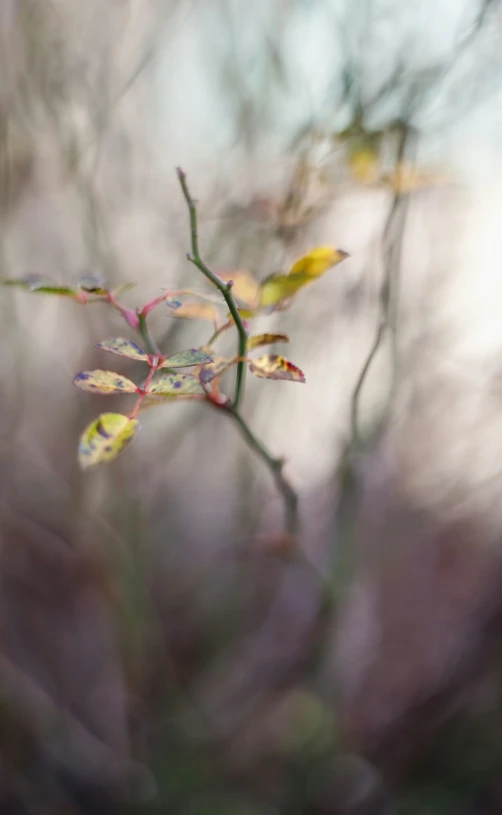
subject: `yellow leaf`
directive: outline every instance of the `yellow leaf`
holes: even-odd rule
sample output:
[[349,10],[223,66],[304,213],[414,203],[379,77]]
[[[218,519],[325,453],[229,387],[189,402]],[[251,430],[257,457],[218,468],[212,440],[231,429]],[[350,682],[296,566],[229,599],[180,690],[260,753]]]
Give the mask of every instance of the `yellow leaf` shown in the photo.
[[324,274],[327,270],[341,262],[348,257],[348,253],[342,250],[338,250],[328,246],[314,248],[314,249],[294,263],[290,270],[289,275],[293,275],[303,273],[309,278],[317,278]]
[[276,307],[293,296],[303,287],[319,277],[333,266],[341,262],[348,257],[348,253],[328,247],[318,247],[295,262],[288,274],[273,274],[261,283],[259,305],[263,307]]
[[114,459],[131,440],[139,428],[139,422],[121,414],[105,413],[89,424],[82,434],[79,445],[78,456],[80,466],[85,469],[100,463],[106,463]]
[[256,335],[248,338],[247,345],[247,350],[250,351],[255,348],[265,345],[267,345],[279,342],[289,342],[289,338],[285,335],[279,334],[273,334],[263,333],[265,334]]
[[288,360],[281,356],[277,355],[266,355],[252,361],[250,367],[250,371],[256,376],[260,378],[267,378],[281,380],[288,380],[305,383],[305,377],[302,371]]
[[313,278],[310,277],[303,272],[292,274],[273,275],[265,279],[261,284],[259,304],[261,308],[276,306],[293,296],[300,289],[304,286],[312,282]]
[[135,384],[124,376],[112,371],[106,371],[97,369],[92,371],[84,371],[77,374],[73,380],[73,384],[80,389],[85,391],[89,391],[100,394],[137,393],[138,389]]

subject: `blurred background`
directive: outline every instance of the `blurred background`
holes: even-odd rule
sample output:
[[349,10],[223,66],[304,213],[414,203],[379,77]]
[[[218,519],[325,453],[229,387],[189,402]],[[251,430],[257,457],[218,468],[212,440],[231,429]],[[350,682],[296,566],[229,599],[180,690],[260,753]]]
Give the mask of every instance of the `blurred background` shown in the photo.
[[[487,0],[197,0],[0,0],[0,276],[7,279],[38,275],[72,286],[83,274],[101,277],[108,286],[137,283],[122,299],[133,308],[171,288],[204,288],[196,269],[185,261],[190,248],[187,212],[173,168],[182,165],[199,206],[201,251],[215,271],[249,270],[259,279],[285,269],[315,245],[334,245],[351,256],[296,297],[290,308],[256,320],[253,328],[289,334],[288,356],[306,373],[306,385],[247,378],[243,414],[272,455],[287,457],[286,473],[299,496],[301,557],[293,556],[283,531],[282,505],[269,472],[224,417],[202,404],[181,402],[144,413],[139,437],[111,466],[81,473],[75,455],[81,430],[103,409],[125,410],[129,396],[105,398],[77,392],[71,384],[75,372],[105,365],[97,341],[134,334],[113,310],[3,287],[0,326],[0,815],[381,815],[481,815],[502,812],[502,318],[502,1]],[[165,354],[206,343],[213,329],[203,320],[177,319],[161,305],[152,314],[151,329]],[[135,363],[116,357],[107,366],[135,378]]]

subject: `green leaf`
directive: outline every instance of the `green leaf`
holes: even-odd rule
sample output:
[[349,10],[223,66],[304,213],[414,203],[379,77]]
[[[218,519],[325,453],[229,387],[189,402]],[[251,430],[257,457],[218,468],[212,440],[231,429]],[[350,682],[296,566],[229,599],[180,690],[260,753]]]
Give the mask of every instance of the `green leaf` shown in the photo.
[[121,414],[106,413],[100,415],[97,419],[90,423],[81,436],[78,451],[78,457],[80,466],[85,469],[100,463],[106,463],[114,459],[131,440],[139,428],[139,422]]
[[78,293],[76,290],[68,286],[59,285],[38,275],[30,275],[23,278],[9,279],[5,279],[2,281],[4,285],[22,288],[33,293],[50,294],[54,294],[62,296],[66,296],[75,297]]
[[250,366],[250,371],[256,376],[260,378],[268,378],[278,380],[287,380],[305,383],[305,377],[302,371],[288,360],[281,356],[277,355],[266,355],[254,360]]
[[74,377],[73,382],[79,389],[101,394],[132,393],[138,393],[139,391],[136,385],[130,380],[116,372],[97,369],[92,371],[84,371],[79,373]]
[[281,342],[289,342],[289,338],[285,335],[281,334],[275,334],[263,333],[265,334],[256,335],[248,338],[247,345],[247,350],[249,351],[255,348],[265,345]]
[[188,367],[213,362],[213,356],[199,349],[189,349],[177,353],[165,359],[160,368],[177,368]]
[[137,361],[148,362],[148,355],[135,343],[127,339],[120,337],[110,339],[108,340],[104,340],[96,346],[101,349],[117,355],[126,357]]
[[190,374],[179,373],[177,374],[169,374],[161,376],[152,382],[147,392],[149,396],[153,395],[160,396],[172,396],[170,397],[201,394],[205,394],[197,378]]
[[203,384],[208,384],[219,376],[238,361],[237,357],[233,358],[221,357],[215,357],[212,363],[202,366],[199,372],[199,381]]

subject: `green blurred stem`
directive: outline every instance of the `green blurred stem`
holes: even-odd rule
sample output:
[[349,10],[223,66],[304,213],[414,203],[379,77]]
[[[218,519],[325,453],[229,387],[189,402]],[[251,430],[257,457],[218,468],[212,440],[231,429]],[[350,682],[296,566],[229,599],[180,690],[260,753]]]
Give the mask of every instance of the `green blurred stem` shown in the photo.
[[233,403],[234,410],[238,410],[243,392],[245,365],[244,359],[246,355],[247,339],[247,334],[237,307],[231,292],[231,284],[226,284],[215,275],[201,259],[198,244],[197,215],[196,204],[189,191],[186,179],[186,173],[179,167],[176,172],[189,210],[192,254],[187,255],[187,259],[194,264],[219,291],[222,295],[228,307],[238,332],[238,354],[239,360],[237,367],[235,393]]
[[296,538],[299,530],[298,497],[283,473],[284,460],[280,458],[274,458],[255,436],[242,416],[234,406],[229,406],[225,408],[236,424],[249,445],[266,464],[273,475],[277,488],[281,494],[284,503],[285,513],[285,529],[288,535]]

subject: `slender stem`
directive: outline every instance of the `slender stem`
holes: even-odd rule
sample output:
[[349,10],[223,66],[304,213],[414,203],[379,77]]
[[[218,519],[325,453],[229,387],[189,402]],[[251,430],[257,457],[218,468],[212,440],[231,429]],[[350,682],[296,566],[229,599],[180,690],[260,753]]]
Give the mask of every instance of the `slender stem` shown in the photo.
[[201,258],[198,244],[197,215],[196,204],[189,191],[186,179],[186,174],[178,167],[177,174],[189,211],[192,254],[186,256],[222,294],[238,331],[238,356],[240,360],[237,366],[235,394],[232,406],[237,410],[239,407],[243,391],[245,364],[242,360],[246,356],[247,333],[235,302],[231,293],[231,284],[227,284],[220,280],[209,268]]
[[298,498],[296,493],[283,473],[284,460],[281,458],[274,458],[266,449],[253,433],[242,416],[234,406],[224,407],[235,422],[248,444],[260,457],[267,465],[273,476],[277,487],[283,498],[285,510],[285,527],[287,534],[296,539],[299,531]]
[[233,321],[229,321],[218,328],[217,328],[209,340],[207,344],[212,345],[221,334],[233,326]]
[[258,440],[240,413],[231,405],[214,405],[219,409],[226,410],[233,419],[249,445],[267,465],[273,476],[278,490],[282,496],[285,512],[285,532],[296,544],[291,552],[297,562],[308,568],[313,574],[320,585],[323,608],[329,608],[331,604],[333,595],[333,586],[330,576],[321,571],[308,557],[298,542],[300,526],[298,507],[298,496],[283,473],[284,459],[280,458],[274,458]]
[[[397,336],[399,281],[404,224],[407,209],[401,205],[409,199],[397,188],[394,194],[384,230],[383,241],[383,248],[385,264],[383,281],[381,287],[379,301],[379,315],[375,335],[355,384],[351,399],[351,445],[356,444],[359,440],[358,416],[362,390],[375,357],[387,331],[392,331],[392,381],[384,416],[390,411],[398,380],[398,347]],[[396,166],[399,172],[403,164],[409,133],[407,124],[403,123],[397,154]],[[396,220],[401,209],[402,218],[396,235]]]
[[146,315],[140,313],[138,316],[138,330],[142,337],[145,343],[147,352],[153,355],[160,356],[161,354],[159,349],[155,341],[151,335],[148,328]]
[[129,417],[131,419],[135,418],[140,408],[142,402],[146,394],[146,391],[156,370],[157,370],[157,365],[150,365],[150,369],[134,407]]
[[372,364],[374,358],[379,349],[381,341],[387,327],[387,321],[380,319],[373,342],[359,375],[351,397],[351,438],[353,445],[359,441],[359,433],[358,420],[360,397],[368,372]]

